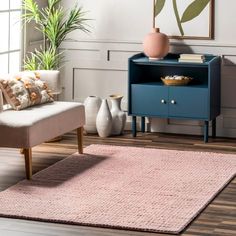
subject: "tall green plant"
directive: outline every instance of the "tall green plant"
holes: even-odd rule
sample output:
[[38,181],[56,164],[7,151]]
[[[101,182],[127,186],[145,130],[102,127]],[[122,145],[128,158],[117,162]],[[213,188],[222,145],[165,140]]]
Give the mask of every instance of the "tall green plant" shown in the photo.
[[73,31],[78,30],[85,32],[89,32],[87,23],[88,19],[84,18],[86,13],[82,8],[75,5],[68,13],[60,4],[61,0],[47,0],[47,7],[40,9],[36,1],[34,0],[23,0],[23,8],[25,12],[22,17],[25,23],[29,23],[34,22],[36,25],[36,29],[43,34],[44,41],[43,46],[40,50],[36,50],[28,56],[25,59],[24,65],[25,69],[33,68],[36,69],[58,69],[60,65],[62,57],[61,53],[58,52],[58,49],[62,42],[66,39],[67,35]]

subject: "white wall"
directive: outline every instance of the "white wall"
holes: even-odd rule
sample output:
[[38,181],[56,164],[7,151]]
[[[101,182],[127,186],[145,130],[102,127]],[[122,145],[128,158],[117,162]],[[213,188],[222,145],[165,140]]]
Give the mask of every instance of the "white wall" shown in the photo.
[[[152,25],[152,0],[79,0],[78,3],[84,7],[84,9],[89,11],[87,17],[93,19],[90,21],[91,31],[90,35],[79,32],[75,32],[70,35],[71,39],[63,43],[62,48],[65,52],[67,63],[62,71],[62,75],[64,91],[62,98],[68,100],[73,100],[82,101],[89,95],[97,95],[102,97],[106,97],[112,93],[120,93],[125,95],[122,108],[126,109],[127,101],[127,59],[132,55],[142,50],[142,41],[145,35],[149,32]],[[235,16],[236,0],[216,0],[215,13],[215,40],[205,41],[188,40],[182,41],[171,41],[171,51],[176,52],[187,52],[212,53],[217,55],[221,55],[224,59],[222,63],[222,115],[218,118],[217,123],[218,127],[217,134],[221,136],[227,136],[236,137],[236,95],[235,91],[236,85],[236,20]],[[152,123],[151,127],[153,131],[194,133],[198,134],[202,133],[202,124],[194,121],[170,120],[152,119]],[[64,7],[72,7],[76,0],[63,0]]]

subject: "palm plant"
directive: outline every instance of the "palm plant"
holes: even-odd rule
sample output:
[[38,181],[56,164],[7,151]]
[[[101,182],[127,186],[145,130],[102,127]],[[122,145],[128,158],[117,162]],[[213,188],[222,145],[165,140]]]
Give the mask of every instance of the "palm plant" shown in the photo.
[[88,19],[85,18],[86,11],[85,13],[82,8],[76,5],[70,10],[68,15],[66,10],[60,5],[61,0],[47,0],[47,7],[40,9],[36,1],[34,0],[23,0],[23,5],[24,13],[22,17],[25,23],[35,22],[36,26],[36,29],[43,34],[43,45],[40,49],[35,51],[25,58],[24,65],[25,69],[29,69],[33,70],[40,69],[44,69],[48,70],[53,69],[58,69],[61,63],[62,59],[62,53],[58,53],[58,49],[61,44],[66,38],[69,33],[75,30],[81,30],[84,32],[90,32],[87,28],[87,23]]

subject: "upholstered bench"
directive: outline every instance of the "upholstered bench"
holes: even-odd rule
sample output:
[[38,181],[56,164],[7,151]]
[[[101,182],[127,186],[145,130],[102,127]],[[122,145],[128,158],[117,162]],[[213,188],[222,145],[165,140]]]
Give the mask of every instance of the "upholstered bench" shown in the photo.
[[85,116],[84,107],[81,103],[67,102],[53,102],[27,108],[23,110],[17,111],[10,109],[5,110],[0,113],[0,147],[21,148],[23,151],[25,158],[26,178],[30,179],[32,175],[32,153],[31,148],[37,145],[63,134],[72,130],[77,129],[78,141],[78,149],[79,153],[83,152],[82,140],[83,134],[83,127],[85,123]]
[[[47,85],[33,72],[20,72],[16,75],[12,76],[6,76],[6,79],[0,81],[3,94],[0,88],[0,147],[20,148],[25,157],[26,178],[30,179],[32,175],[32,147],[54,138],[70,131],[77,129],[78,143],[78,149],[79,153],[83,153],[83,146],[82,142],[83,134],[83,127],[85,123],[85,112],[83,104],[72,102],[66,102],[52,101],[49,90],[47,90]],[[13,108],[3,109],[3,97]],[[44,78],[50,80],[50,73],[48,74],[44,72]]]

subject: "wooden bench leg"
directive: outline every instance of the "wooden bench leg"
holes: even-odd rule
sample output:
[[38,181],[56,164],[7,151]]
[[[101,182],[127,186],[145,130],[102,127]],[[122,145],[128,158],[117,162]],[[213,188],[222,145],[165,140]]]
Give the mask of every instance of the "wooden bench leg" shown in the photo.
[[78,152],[81,154],[83,154],[83,127],[79,127],[77,130],[77,136],[78,148]]
[[24,153],[23,151],[25,159],[25,167],[26,177],[29,181],[31,179],[32,175],[32,149],[30,148],[26,148],[28,149],[24,149]]

